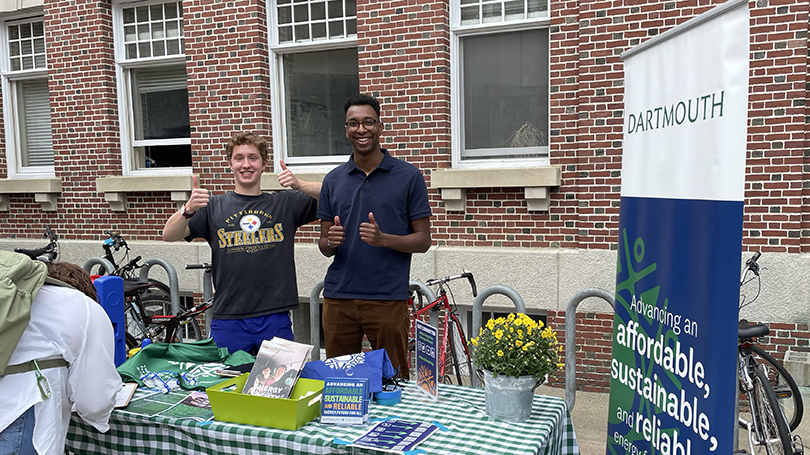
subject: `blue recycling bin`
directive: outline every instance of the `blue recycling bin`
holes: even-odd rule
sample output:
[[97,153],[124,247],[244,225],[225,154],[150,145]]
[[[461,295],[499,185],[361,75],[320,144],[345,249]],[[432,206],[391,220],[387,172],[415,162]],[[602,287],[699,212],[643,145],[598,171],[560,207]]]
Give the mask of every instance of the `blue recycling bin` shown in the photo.
[[116,276],[103,276],[93,280],[97,291],[100,304],[107,314],[113,325],[115,345],[115,353],[114,360],[116,367],[120,366],[126,359],[126,327],[125,323],[123,278]]

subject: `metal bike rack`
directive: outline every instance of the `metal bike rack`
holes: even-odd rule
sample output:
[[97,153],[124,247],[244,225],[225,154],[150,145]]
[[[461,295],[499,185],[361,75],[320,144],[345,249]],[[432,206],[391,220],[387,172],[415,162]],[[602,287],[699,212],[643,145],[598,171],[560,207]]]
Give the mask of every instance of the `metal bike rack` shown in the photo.
[[159,265],[165,270],[169,278],[170,296],[171,306],[173,315],[180,314],[179,286],[179,280],[175,268],[167,261],[161,258],[152,258],[144,261],[144,263],[140,270],[139,280],[142,281],[148,282],[148,273],[153,265]]
[[575,363],[576,349],[576,338],[575,334],[576,326],[576,309],[581,302],[587,298],[596,297],[601,298],[609,303],[615,312],[615,303],[613,295],[601,289],[593,288],[588,288],[578,292],[570,299],[566,309],[565,322],[565,400],[570,412],[573,408],[575,403],[576,387],[576,367]]
[[82,267],[86,272],[90,273],[95,265],[99,265],[103,267],[108,275],[114,274],[115,270],[115,266],[108,260],[104,258],[98,257],[94,257],[86,261]]
[[[501,285],[491,285],[481,291],[475,299],[473,306],[473,330],[468,338],[472,338],[476,334],[478,334],[482,325],[482,310],[484,301],[491,296],[497,294],[504,295],[511,299],[519,313],[525,313],[525,303],[518,293],[513,289],[507,286]],[[476,374],[471,374],[471,382],[474,387],[481,387],[481,382],[479,378]]]
[[[159,265],[165,270],[169,278],[170,296],[171,307],[173,316],[180,313],[179,288],[179,283],[176,271],[172,265],[167,261],[161,258],[153,258],[146,260],[141,268],[139,280],[148,282],[148,272],[153,265]],[[113,274],[117,268],[107,259],[99,257],[94,257],[86,261],[82,267],[86,271],[90,273],[94,265],[99,265],[103,267],[108,275]]]
[[324,279],[320,279],[313,288],[310,295],[310,342],[314,347],[311,354],[313,360],[320,360],[320,328],[321,324],[320,319],[320,295],[324,287]]
[[[320,329],[321,325],[320,316],[320,295],[324,287],[324,280],[320,279],[313,288],[310,294],[310,343],[316,347],[312,352],[312,360],[320,360]],[[419,281],[411,280],[408,287],[411,291],[416,290],[425,296],[430,302],[434,301],[436,297],[432,290],[423,283]],[[434,327],[438,327],[438,316],[432,313],[430,317],[430,322]]]

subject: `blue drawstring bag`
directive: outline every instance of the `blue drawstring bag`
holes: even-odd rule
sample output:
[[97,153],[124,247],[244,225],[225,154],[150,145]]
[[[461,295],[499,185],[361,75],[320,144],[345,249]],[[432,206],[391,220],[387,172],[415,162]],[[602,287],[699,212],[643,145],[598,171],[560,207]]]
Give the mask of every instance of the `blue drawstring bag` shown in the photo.
[[306,363],[300,375],[301,378],[324,380],[329,377],[364,378],[369,378],[370,393],[383,391],[383,378],[390,379],[397,374],[384,348],[372,351],[330,358],[322,361],[311,361]]

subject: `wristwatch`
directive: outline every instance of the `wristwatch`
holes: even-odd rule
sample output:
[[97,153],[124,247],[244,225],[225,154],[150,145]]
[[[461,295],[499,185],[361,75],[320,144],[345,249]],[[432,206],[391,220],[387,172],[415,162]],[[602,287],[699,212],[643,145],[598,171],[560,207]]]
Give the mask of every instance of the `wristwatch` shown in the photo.
[[194,212],[188,213],[186,210],[185,204],[184,204],[181,209],[181,214],[185,219],[189,219],[193,217],[196,213],[197,212]]

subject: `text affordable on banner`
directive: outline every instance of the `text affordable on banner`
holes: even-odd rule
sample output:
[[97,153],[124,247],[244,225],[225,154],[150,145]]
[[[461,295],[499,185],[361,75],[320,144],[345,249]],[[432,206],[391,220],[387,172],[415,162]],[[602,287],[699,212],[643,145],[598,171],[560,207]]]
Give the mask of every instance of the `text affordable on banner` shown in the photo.
[[622,55],[625,62],[625,126],[619,242],[607,448],[608,455],[625,453],[679,455],[730,453],[733,443],[736,367],[736,345],[745,163],[748,69],[748,3],[732,0]]

